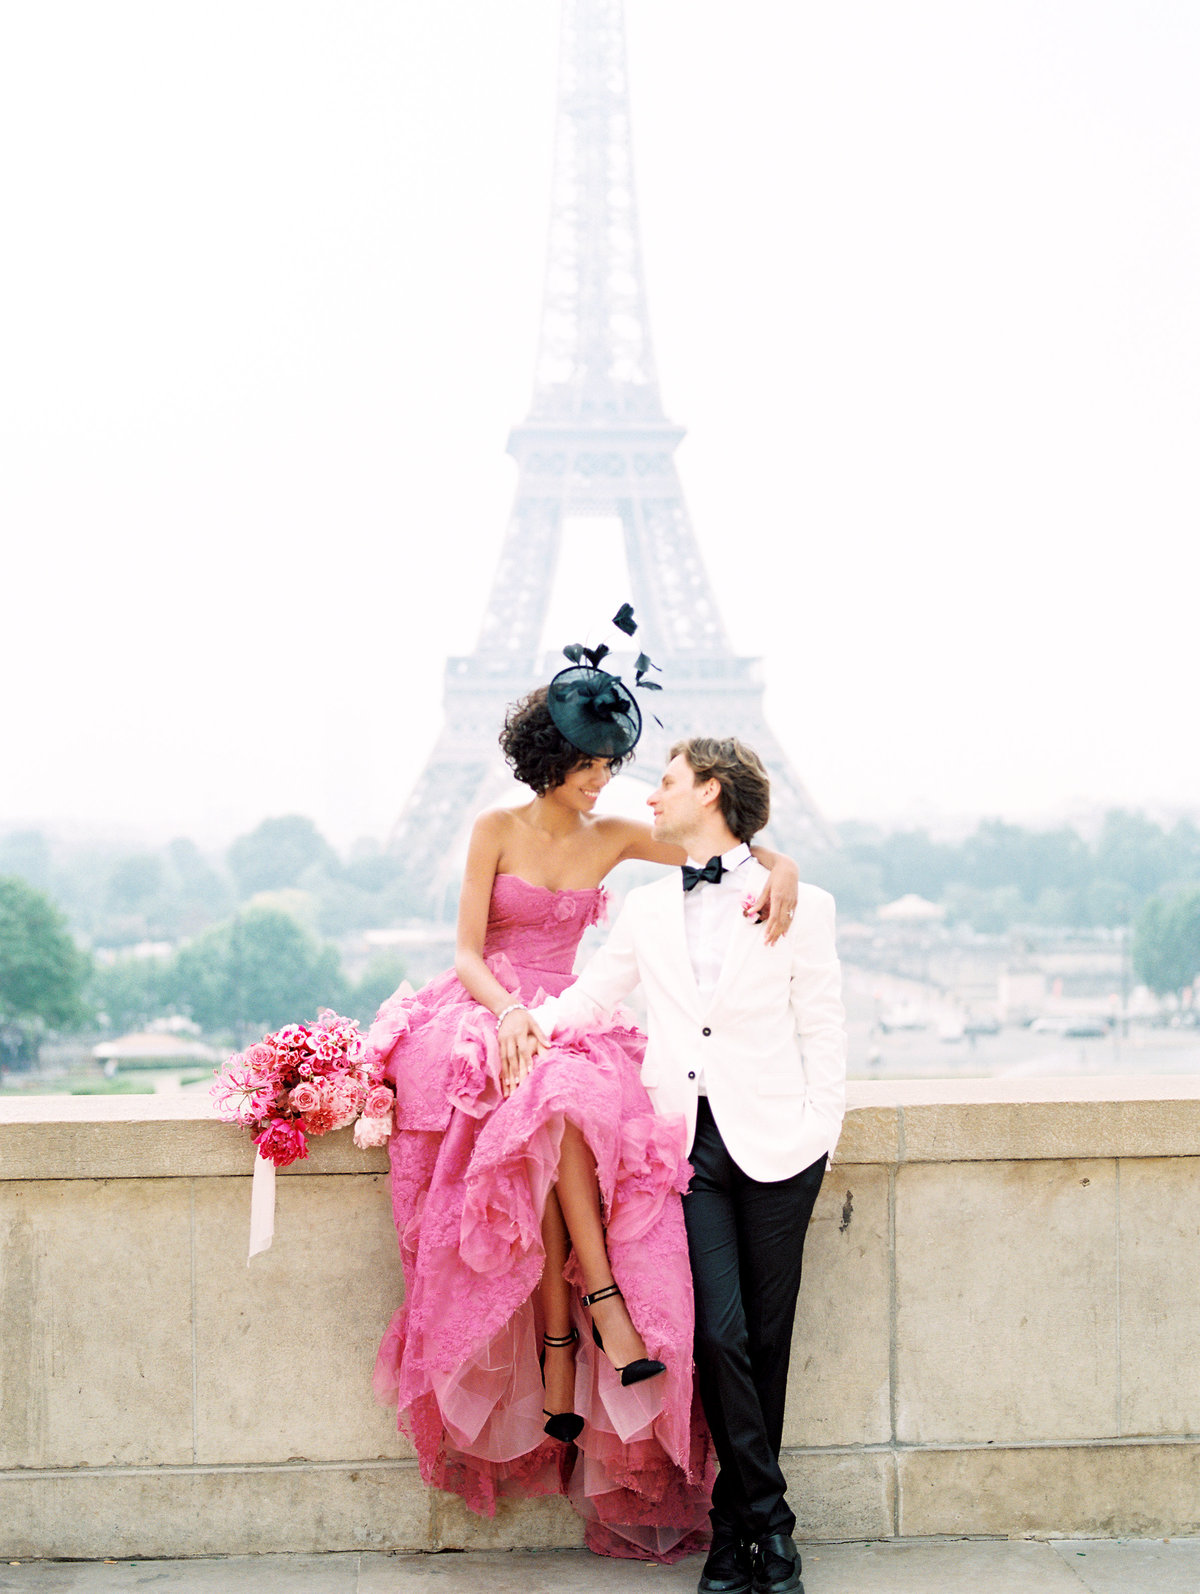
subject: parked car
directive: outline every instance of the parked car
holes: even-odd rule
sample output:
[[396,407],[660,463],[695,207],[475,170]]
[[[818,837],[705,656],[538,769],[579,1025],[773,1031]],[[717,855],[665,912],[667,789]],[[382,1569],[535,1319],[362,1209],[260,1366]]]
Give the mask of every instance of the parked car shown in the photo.
[[1083,1017],[1067,1021],[1062,1031],[1065,1038],[1105,1038],[1111,1031],[1107,1019],[1092,1017]]
[[994,1035],[1000,1033],[1001,1027],[999,1019],[993,1015],[983,1014],[968,1015],[964,1025],[965,1035]]

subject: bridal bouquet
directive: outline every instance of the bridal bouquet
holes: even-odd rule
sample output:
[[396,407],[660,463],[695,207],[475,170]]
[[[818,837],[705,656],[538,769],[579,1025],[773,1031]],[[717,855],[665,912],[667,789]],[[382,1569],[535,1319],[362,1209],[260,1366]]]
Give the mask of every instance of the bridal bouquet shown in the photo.
[[364,1042],[356,1022],[323,1008],[314,1025],[290,1024],[227,1059],[211,1090],[221,1120],[249,1126],[259,1157],[280,1168],[308,1155],[308,1140],[355,1123],[354,1143],[362,1149],[385,1144],[391,1133],[395,1098],[392,1087],[383,1081],[381,1064],[364,1062]]

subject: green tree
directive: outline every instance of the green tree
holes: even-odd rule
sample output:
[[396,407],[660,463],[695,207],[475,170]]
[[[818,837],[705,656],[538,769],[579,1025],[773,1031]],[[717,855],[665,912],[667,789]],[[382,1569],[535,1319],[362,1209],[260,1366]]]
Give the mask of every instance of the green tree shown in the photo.
[[189,909],[210,914],[215,917],[227,913],[232,905],[231,893],[227,879],[208,862],[193,841],[187,838],[179,837],[172,840],[166,848],[175,891]]
[[802,879],[831,892],[836,900],[839,914],[843,920],[861,917],[888,899],[881,882],[881,869],[875,858],[860,856],[854,848],[840,848],[799,860]]
[[228,861],[243,900],[259,891],[281,889],[299,885],[306,870],[317,864],[332,874],[340,868],[337,855],[309,818],[297,814],[264,820],[251,832],[235,840],[229,848]]
[[939,900],[949,882],[958,877],[961,871],[957,850],[950,846],[933,841],[924,830],[893,832],[881,841],[876,850],[881,873],[884,900],[890,901],[908,893],[914,893],[933,901]]
[[347,881],[362,890],[370,892],[381,892],[400,878],[403,872],[403,859],[395,853],[385,850],[374,838],[361,838],[352,845],[348,861],[342,872]]
[[966,923],[979,934],[1003,934],[1029,915],[1018,887],[1011,885],[1001,886],[990,889],[979,889],[957,882],[946,890],[944,899],[949,923]]
[[125,956],[110,963],[96,965],[89,989],[90,1000],[98,1011],[107,1016],[115,1031],[124,1032],[142,1028],[148,1020],[167,1011],[170,1004],[166,994],[167,963],[163,959]]
[[323,944],[288,915],[265,907],[251,907],[232,920],[212,928],[177,953],[164,981],[169,998],[208,1031],[233,1030],[242,1039],[253,1031],[311,1019],[322,1005],[345,1011],[350,992],[336,947]]
[[106,896],[109,910],[124,913],[145,912],[162,898],[166,884],[165,870],[162,859],[156,854],[143,853],[128,855],[115,864],[109,878]]
[[1200,973],[1200,886],[1190,886],[1171,894],[1151,897],[1143,905],[1135,925],[1132,954],[1135,973],[1140,980],[1160,995],[1177,993],[1195,982]]
[[49,845],[44,835],[36,830],[13,831],[0,838],[0,876],[13,875],[21,878],[38,890],[47,891],[51,884],[51,858]]
[[1026,903],[1035,904],[1043,891],[1051,888],[1066,892],[1077,891],[1089,881],[1092,866],[1087,848],[1077,833],[1065,826],[1053,831],[1033,831],[995,819],[982,822],[960,847],[960,866],[956,877],[969,886],[984,892],[1015,887]]
[[364,1029],[372,1022],[379,1007],[397,988],[405,978],[405,967],[395,952],[379,952],[370,961],[361,979],[354,989],[349,1016],[356,1018]]
[[1095,847],[1095,867],[1098,878],[1124,886],[1129,896],[1140,901],[1174,880],[1176,867],[1175,851],[1166,832],[1143,813],[1116,809],[1106,813],[1101,832]]
[[90,959],[72,940],[64,918],[50,898],[17,877],[0,877],[0,1021],[39,1019],[52,1028],[69,1029],[82,1025],[89,1016],[81,996],[90,971]]

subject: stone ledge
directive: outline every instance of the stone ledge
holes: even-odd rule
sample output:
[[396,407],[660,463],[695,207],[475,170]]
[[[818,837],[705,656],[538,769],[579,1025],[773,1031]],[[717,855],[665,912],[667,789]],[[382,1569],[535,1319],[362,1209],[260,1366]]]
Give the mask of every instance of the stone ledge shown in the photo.
[[398,1461],[387,1464],[351,1463],[342,1466],[114,1469],[0,1474],[0,1555],[5,1559],[67,1559],[140,1558],[368,1550],[430,1550],[436,1548],[432,1492],[423,1485],[414,1463]]
[[969,1534],[1163,1537],[1186,1536],[1200,1532],[1200,1503],[1196,1488],[1200,1449],[1188,1444],[1112,1444],[1084,1446],[985,1447],[968,1450],[910,1450],[898,1455],[899,1509],[896,1536],[917,1538]]
[[[246,1130],[219,1121],[206,1098],[182,1093],[132,1097],[89,1097],[47,1096],[0,1099],[0,1180],[250,1176],[253,1168],[254,1150]],[[386,1149],[360,1151],[354,1146],[350,1129],[313,1140],[309,1157],[279,1171],[281,1177],[388,1172]]]
[[[1170,1075],[1018,1080],[929,1079],[888,1082],[852,1082],[848,1088],[849,1109],[835,1161],[845,1165],[1131,1157],[1200,1156],[1200,1078]],[[254,1160],[246,1132],[217,1121],[206,1098],[186,1094],[143,1097],[0,1097],[0,1180],[145,1177],[248,1176]],[[310,1157],[282,1171],[283,1175],[376,1173],[388,1170],[385,1150],[357,1151],[348,1130],[313,1141]]]
[[[35,1469],[0,1473],[0,1558],[39,1559],[387,1551],[566,1548],[582,1544],[583,1525],[562,1498],[501,1501],[495,1518],[477,1517],[455,1496],[425,1488],[412,1461],[125,1468]],[[1200,1447],[1118,1441],[1095,1445],[970,1446],[785,1449],[781,1459],[800,1513],[800,1531],[808,1543],[972,1535],[1176,1535],[1200,1530],[1194,1485]]]

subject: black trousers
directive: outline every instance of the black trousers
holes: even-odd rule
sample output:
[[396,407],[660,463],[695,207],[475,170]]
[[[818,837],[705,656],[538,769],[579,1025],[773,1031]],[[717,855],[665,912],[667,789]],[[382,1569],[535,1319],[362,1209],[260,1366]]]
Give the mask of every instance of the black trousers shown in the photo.
[[683,1202],[696,1304],[695,1355],[700,1395],[721,1467],[713,1491],[713,1533],[734,1534],[748,1540],[794,1531],[796,1517],[785,1501],[786,1483],[779,1464],[792,1327],[800,1283],[805,1233],[824,1174],[825,1156],[793,1177],[765,1184],[746,1176],[728,1153],[706,1097],[701,1096],[691,1160],[695,1173]]

